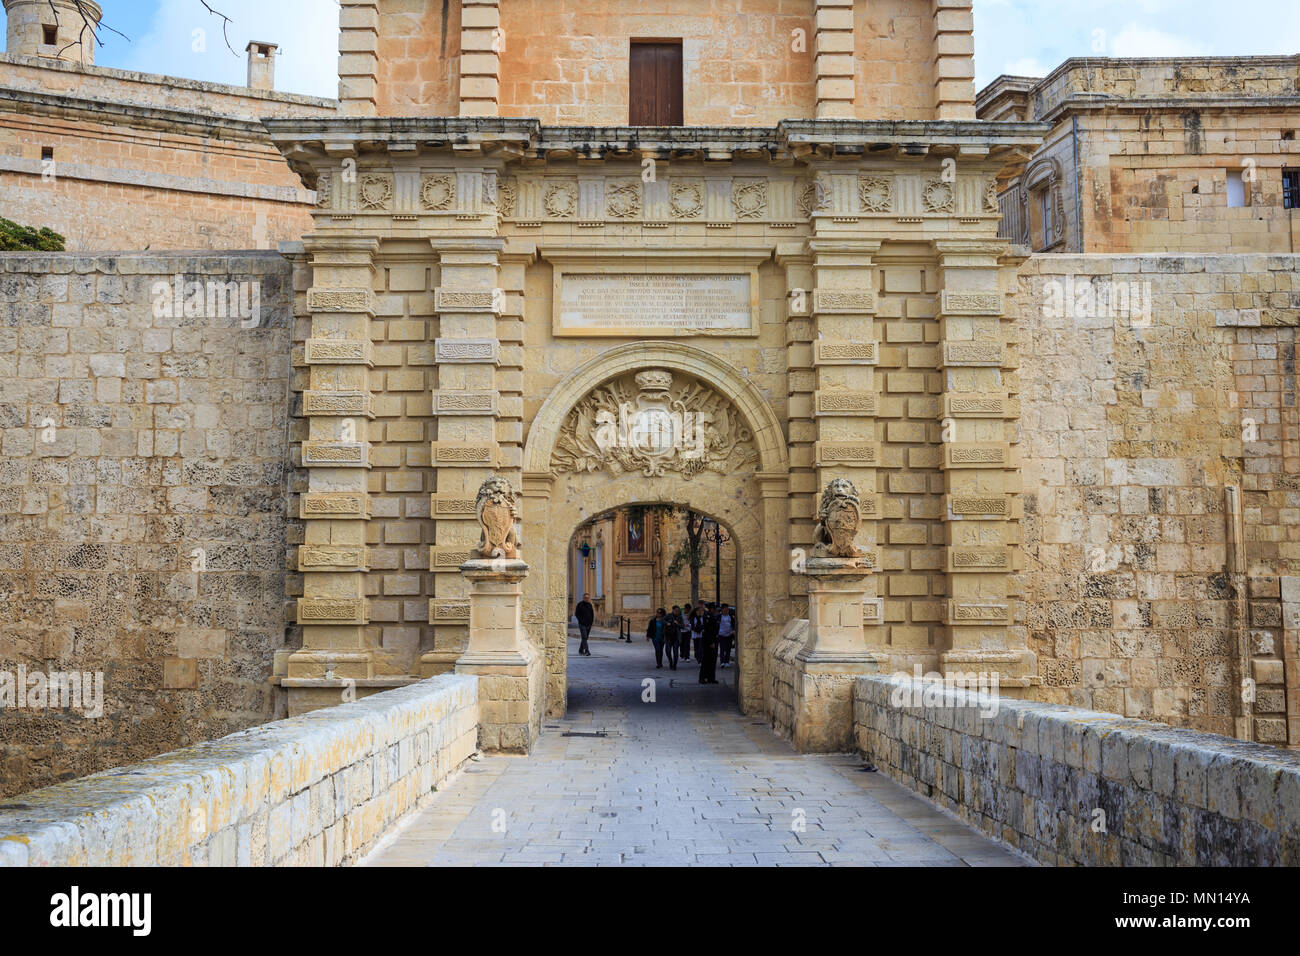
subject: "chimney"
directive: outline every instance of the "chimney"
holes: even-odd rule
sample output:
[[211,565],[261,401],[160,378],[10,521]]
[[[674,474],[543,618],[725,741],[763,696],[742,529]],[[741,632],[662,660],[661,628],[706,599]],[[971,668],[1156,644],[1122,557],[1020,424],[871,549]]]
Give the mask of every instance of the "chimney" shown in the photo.
[[274,90],[275,57],[279,46],[273,43],[255,41],[248,44],[246,51],[248,55],[248,88],[260,90]]
[[50,58],[90,66],[94,63],[95,41],[102,16],[101,6],[91,0],[3,0],[3,7],[7,15],[6,52],[12,55]]

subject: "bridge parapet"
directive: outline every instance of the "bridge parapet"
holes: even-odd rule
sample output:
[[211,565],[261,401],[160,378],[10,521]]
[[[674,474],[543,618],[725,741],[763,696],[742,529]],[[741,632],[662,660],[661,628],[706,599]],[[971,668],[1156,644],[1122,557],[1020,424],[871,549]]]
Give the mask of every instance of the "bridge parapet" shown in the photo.
[[881,771],[946,808],[987,833],[1050,865],[1221,866],[1300,865],[1300,752],[1074,707],[1012,700],[945,683],[895,675],[858,677],[854,686],[854,729],[858,749]]
[[478,679],[470,676],[443,675],[346,704],[271,723],[131,765],[24,794],[0,804],[0,866],[47,865],[131,866],[136,865],[347,865],[362,857],[403,815],[424,805],[435,787],[457,770],[476,751],[479,720]]

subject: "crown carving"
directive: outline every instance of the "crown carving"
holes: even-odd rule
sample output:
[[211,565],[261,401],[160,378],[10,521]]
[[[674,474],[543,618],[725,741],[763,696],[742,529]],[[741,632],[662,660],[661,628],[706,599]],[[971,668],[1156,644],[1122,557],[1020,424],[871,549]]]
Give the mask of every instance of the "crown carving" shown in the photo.
[[667,391],[672,387],[673,377],[671,373],[661,370],[651,370],[638,373],[635,377],[635,382],[642,391]]

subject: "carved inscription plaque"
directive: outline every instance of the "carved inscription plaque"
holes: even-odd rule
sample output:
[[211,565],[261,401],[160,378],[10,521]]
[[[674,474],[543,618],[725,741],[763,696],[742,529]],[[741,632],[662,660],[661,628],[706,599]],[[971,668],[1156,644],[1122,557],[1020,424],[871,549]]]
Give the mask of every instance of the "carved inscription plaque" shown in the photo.
[[750,273],[628,273],[556,273],[555,335],[643,336],[648,335],[753,334],[757,284]]

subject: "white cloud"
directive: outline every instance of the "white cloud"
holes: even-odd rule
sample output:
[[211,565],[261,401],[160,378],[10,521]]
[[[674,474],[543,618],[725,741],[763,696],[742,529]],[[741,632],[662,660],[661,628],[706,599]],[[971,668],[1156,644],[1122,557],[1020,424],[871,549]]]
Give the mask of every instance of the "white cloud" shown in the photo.
[[1130,23],[1123,28],[1109,44],[1108,55],[1118,57],[1173,57],[1210,55],[1210,49],[1206,44],[1189,37],[1143,27],[1135,23]]
[[132,45],[123,68],[243,86],[247,80],[245,46],[254,40],[280,44],[276,70],[276,90],[330,97],[337,96],[337,57],[339,6],[335,0],[213,0],[213,6],[231,19],[227,31],[233,56],[224,39],[221,19],[209,14],[198,0],[164,0],[147,32]]
[[1001,72],[1007,75],[1027,77],[1046,77],[1054,67],[1048,66],[1034,56],[1005,62]]

